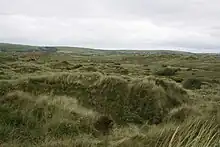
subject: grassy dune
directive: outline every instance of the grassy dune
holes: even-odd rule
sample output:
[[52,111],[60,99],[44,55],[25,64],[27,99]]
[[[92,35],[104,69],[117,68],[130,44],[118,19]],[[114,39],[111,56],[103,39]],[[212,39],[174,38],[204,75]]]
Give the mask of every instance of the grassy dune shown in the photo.
[[[63,53],[56,53],[37,55],[39,57],[32,60],[33,57],[22,53],[0,53],[0,146],[5,147],[21,147],[25,146],[56,147],[88,146],[93,147],[98,146],[123,147],[132,146],[137,147],[141,146],[152,147],[216,147],[220,146],[220,70],[218,67],[220,64],[220,59],[214,55],[181,55],[177,54],[159,55],[155,54],[149,55],[138,55],[128,54],[99,56],[99,55],[88,56],[71,53],[67,54]],[[114,122],[113,127],[109,135],[105,136],[101,131],[96,129],[94,124],[103,114],[112,118]]]

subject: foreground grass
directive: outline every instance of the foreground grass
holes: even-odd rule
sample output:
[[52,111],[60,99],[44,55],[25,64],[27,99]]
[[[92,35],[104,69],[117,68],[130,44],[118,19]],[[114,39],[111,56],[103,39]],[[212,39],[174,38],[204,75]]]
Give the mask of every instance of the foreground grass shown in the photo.
[[[65,147],[74,146],[103,146],[106,140],[94,129],[92,124],[94,120],[98,115],[98,113],[83,107],[78,104],[77,100],[71,97],[67,97],[61,96],[62,97],[41,96],[37,97],[27,93],[17,91],[8,94],[3,98],[1,100],[1,118],[0,131],[2,146],[67,146]],[[154,125],[144,124],[139,127],[132,125],[121,127],[116,125],[108,139],[109,146],[159,146],[181,147],[184,146],[217,146],[219,143],[220,128],[218,120],[213,117],[199,117],[192,119],[186,119],[183,123],[179,125],[172,123],[163,124],[156,126]],[[95,133],[100,135],[98,136],[94,136]]]
[[[147,58],[132,56],[111,56],[107,59],[98,56],[90,57],[90,62],[86,56],[78,56],[73,59],[71,54],[66,55],[64,54],[44,55],[36,60],[30,60],[25,57],[18,55],[12,55],[4,53],[0,61],[1,78],[0,83],[0,146],[7,147],[21,147],[25,146],[54,147],[89,146],[94,147],[98,146],[123,147],[131,146],[162,147],[220,147],[220,92],[219,71],[217,67],[219,61],[213,57],[205,58],[209,61],[201,66],[198,62],[204,60],[204,57],[193,57],[187,58],[180,56],[173,56],[173,60],[165,56],[152,55]],[[114,126],[112,131],[107,137],[103,136],[101,132],[94,128],[93,124],[102,114],[111,116],[114,121]],[[195,82],[187,82],[187,89],[184,88],[187,79],[193,79],[193,81],[199,81],[200,85],[195,87]],[[213,74],[202,73],[203,68],[208,68],[208,64]],[[177,62],[185,63],[186,59],[191,61],[189,70],[189,64],[181,64],[181,67],[177,67]],[[154,70],[158,65],[163,63],[162,68],[158,70],[159,74]],[[190,77],[191,72],[196,73]],[[151,63],[156,60],[157,64]]]

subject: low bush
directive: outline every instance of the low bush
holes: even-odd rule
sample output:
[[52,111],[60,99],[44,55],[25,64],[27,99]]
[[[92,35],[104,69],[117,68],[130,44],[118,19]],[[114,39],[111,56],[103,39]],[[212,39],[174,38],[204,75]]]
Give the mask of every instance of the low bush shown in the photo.
[[89,67],[84,67],[80,69],[87,72],[97,72],[98,70],[96,67],[92,66],[87,66]]
[[156,69],[154,72],[155,75],[164,76],[174,76],[178,70],[179,69],[174,68],[164,67],[162,68]]
[[189,78],[185,80],[184,80],[182,84],[184,88],[193,90],[194,89],[200,89],[202,84],[202,81],[198,79],[193,78]]
[[77,69],[84,66],[82,64],[78,64],[73,66],[74,69]]
[[184,79],[179,77],[175,77],[175,76],[170,79],[172,79],[178,83],[184,82],[183,81]]

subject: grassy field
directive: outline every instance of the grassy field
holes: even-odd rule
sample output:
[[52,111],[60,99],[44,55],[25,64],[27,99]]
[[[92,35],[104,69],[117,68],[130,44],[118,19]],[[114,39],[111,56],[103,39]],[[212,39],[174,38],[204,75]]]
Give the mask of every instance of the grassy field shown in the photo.
[[[0,52],[0,147],[24,147],[28,146],[45,147],[99,147],[103,146],[118,147],[220,147],[220,59],[217,55],[181,53],[175,53],[163,54],[154,52],[153,54],[108,52],[91,50],[88,52],[82,49],[69,53],[58,52],[56,53],[24,53]],[[103,135],[104,131],[99,126],[105,126],[105,123],[100,123],[98,128],[94,125],[103,115],[107,116],[113,120],[113,126],[108,134]],[[71,50],[68,48],[60,47],[59,50]]]

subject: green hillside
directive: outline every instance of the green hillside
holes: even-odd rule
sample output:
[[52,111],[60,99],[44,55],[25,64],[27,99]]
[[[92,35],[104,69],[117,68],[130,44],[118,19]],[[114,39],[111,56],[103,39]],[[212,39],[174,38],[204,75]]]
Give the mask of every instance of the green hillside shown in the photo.
[[16,44],[12,44],[4,43],[0,43],[0,50],[9,51],[26,51],[31,50],[35,50],[38,48],[35,46],[24,45]]
[[[215,55],[206,54],[170,53],[165,53],[161,51],[153,51],[147,54],[137,54],[127,50],[125,54],[120,51],[107,51],[82,48],[56,47],[60,50],[73,50],[73,52],[67,54],[60,52],[54,52],[46,54],[37,54],[35,59],[28,54],[24,54],[20,52],[0,52],[0,147],[7,147],[88,147],[140,147],[144,146],[149,147],[220,147],[220,58]],[[37,47],[3,44],[10,50],[21,50],[36,49]]]
[[[189,55],[193,53],[187,52],[176,51],[166,50],[109,50],[95,49],[79,47],[58,46],[50,46],[52,47],[56,47],[58,50],[58,52],[64,52],[82,54],[88,55],[97,54],[101,55],[106,54],[110,55],[127,54],[180,54]],[[14,51],[21,52],[27,51],[38,50],[40,46],[33,46],[16,44],[2,43],[0,43],[0,50],[8,52]]]

